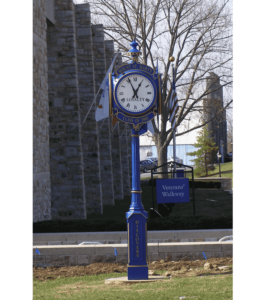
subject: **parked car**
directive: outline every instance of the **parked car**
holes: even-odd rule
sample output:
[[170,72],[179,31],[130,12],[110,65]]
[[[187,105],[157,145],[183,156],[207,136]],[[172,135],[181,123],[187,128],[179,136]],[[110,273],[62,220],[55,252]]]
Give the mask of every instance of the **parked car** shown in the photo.
[[156,157],[149,157],[145,159],[148,159],[155,163],[156,165],[158,162],[158,158]]
[[145,174],[148,170],[155,169],[156,169],[157,165],[149,159],[145,159],[147,160],[140,161],[140,173],[142,170]]
[[232,162],[233,160],[233,153],[232,152],[228,153],[225,157],[225,162]]
[[[176,156],[176,158],[175,162],[178,163],[183,164],[183,160]],[[173,157],[168,157],[167,160],[167,162],[173,162],[174,161]]]

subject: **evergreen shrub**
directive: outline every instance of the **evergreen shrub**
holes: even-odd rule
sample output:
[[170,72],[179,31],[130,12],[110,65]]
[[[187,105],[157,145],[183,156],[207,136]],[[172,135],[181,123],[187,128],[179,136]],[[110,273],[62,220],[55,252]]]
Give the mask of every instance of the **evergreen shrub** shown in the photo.
[[[58,220],[44,221],[33,223],[33,233],[50,233],[73,232],[93,232],[116,231],[127,231],[127,223],[125,217],[124,220],[107,219],[103,220]],[[203,229],[231,229],[233,224],[232,220],[232,216],[227,217],[217,216],[210,217],[204,216],[194,216],[190,217],[178,216],[168,216],[168,217],[153,219],[147,221],[147,230],[180,230]]]

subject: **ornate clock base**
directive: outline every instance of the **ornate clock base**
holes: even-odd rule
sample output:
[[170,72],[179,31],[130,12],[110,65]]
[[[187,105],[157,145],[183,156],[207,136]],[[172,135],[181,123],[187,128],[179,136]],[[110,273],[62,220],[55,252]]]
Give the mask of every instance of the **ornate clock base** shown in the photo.
[[148,267],[146,266],[128,266],[128,280],[143,280],[148,279]]

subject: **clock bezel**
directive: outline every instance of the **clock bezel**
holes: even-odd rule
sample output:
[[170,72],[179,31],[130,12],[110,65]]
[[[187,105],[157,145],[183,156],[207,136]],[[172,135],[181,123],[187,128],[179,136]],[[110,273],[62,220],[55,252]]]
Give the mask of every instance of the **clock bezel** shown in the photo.
[[[152,78],[149,76],[141,72],[130,71],[130,72],[125,73],[125,74],[118,78],[118,80],[113,89],[113,96],[115,103],[121,111],[122,111],[128,115],[135,116],[137,116],[145,114],[147,112],[151,111],[156,102],[157,96],[157,89],[155,84]],[[144,77],[150,81],[153,87],[154,91],[154,96],[152,102],[152,103],[149,107],[144,110],[140,112],[134,112],[126,110],[124,107],[122,107],[116,97],[117,89],[122,80],[131,75],[139,75]]]

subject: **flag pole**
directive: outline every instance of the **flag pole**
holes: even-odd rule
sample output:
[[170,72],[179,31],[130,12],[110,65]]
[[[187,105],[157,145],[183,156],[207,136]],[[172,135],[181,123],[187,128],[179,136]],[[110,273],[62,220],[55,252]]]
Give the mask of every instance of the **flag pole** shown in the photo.
[[[173,132],[173,153],[174,169],[174,178],[176,178],[176,163],[175,165],[176,159],[176,143],[175,138],[176,130],[174,125]],[[175,81],[174,76],[174,67],[172,62],[172,65],[172,90],[173,92],[173,87],[175,91],[174,84],[175,86],[174,79]]]

